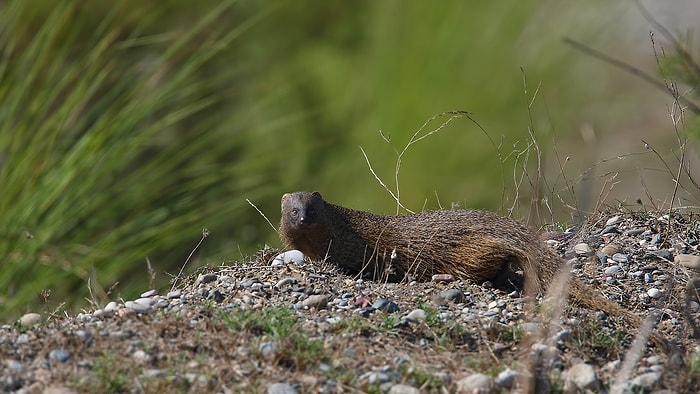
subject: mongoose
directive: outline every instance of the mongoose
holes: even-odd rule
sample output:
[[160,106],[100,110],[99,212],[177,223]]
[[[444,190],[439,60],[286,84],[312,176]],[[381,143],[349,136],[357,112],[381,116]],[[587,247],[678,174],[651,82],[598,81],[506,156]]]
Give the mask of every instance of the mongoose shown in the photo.
[[[559,256],[542,242],[536,233],[514,219],[479,210],[442,210],[394,216],[379,215],[338,206],[325,201],[319,192],[295,192],[282,195],[281,206],[282,214],[280,232],[286,247],[297,249],[314,260],[326,260],[353,274],[366,273],[375,279],[400,280],[406,275],[417,281],[428,281],[434,273],[448,273],[459,279],[481,281],[500,276],[513,263],[519,265],[524,273],[526,294],[534,295],[543,290],[544,284],[551,284],[563,265]],[[640,328],[642,318],[598,294],[576,277],[570,279],[570,296],[583,306],[621,318],[626,323]]]

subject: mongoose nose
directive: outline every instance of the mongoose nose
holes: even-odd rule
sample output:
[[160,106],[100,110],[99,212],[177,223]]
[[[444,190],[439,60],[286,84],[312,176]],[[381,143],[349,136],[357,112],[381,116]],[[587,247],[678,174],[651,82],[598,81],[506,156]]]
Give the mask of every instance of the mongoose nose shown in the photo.
[[306,215],[301,215],[299,218],[300,223],[307,223],[308,221],[308,219]]

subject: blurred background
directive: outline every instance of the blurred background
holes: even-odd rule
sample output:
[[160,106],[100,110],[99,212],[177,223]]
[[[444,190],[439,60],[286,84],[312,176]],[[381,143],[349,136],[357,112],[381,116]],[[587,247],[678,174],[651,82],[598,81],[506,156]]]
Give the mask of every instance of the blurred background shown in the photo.
[[[281,194],[297,190],[319,190],[330,202],[379,213],[397,213],[397,203],[376,180],[369,167],[396,193],[398,184],[402,205],[412,210],[460,207],[488,209],[518,218],[539,229],[553,224],[570,225],[586,214],[606,207],[651,210],[698,206],[698,189],[686,172],[697,171],[698,122],[693,110],[700,74],[680,48],[698,60],[694,30],[700,21],[700,2],[641,2],[659,25],[653,24],[635,2],[510,0],[496,2],[312,1],[139,1],[101,2],[37,0],[32,2],[0,0],[0,317],[4,322],[28,311],[78,310],[96,302],[134,297],[153,286],[165,292],[206,229],[211,232],[184,269],[243,261],[265,245],[281,247],[277,233],[246,200],[256,205],[277,226]],[[619,60],[661,84],[656,87],[631,71],[586,53],[585,47]],[[397,157],[415,134],[427,137],[407,147],[396,178]],[[664,86],[677,87],[681,103]],[[449,114],[445,111],[469,111],[469,117]],[[568,45],[566,38],[585,46]]]

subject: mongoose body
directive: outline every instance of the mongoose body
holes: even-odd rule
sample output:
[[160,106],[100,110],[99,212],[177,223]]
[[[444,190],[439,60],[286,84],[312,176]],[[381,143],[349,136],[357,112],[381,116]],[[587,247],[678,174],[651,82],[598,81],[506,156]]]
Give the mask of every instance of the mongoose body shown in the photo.
[[[563,266],[561,259],[539,239],[536,233],[514,219],[479,210],[442,210],[395,216],[380,215],[346,208],[326,202],[318,192],[296,192],[283,195],[281,203],[282,215],[280,230],[282,239],[287,247],[299,250],[314,260],[326,260],[353,274],[366,274],[375,279],[400,280],[407,276],[414,280],[427,281],[434,274],[452,274],[455,278],[479,281],[497,277],[507,271],[511,263],[519,266],[524,272],[526,294],[534,295],[544,290],[544,285],[552,282]],[[571,277],[569,289],[571,297],[583,306],[620,317],[627,323],[639,327],[641,318],[598,294],[576,277]]]

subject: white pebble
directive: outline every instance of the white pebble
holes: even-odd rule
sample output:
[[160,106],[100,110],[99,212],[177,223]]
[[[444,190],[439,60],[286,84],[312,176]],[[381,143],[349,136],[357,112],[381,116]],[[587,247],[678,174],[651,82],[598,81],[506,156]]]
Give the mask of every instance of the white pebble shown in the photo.
[[649,295],[649,297],[656,299],[658,299],[662,297],[662,294],[660,290],[656,288],[652,288],[647,291],[647,295]]
[[292,262],[298,265],[302,264],[305,257],[301,251],[295,250],[291,250],[279,254],[275,257],[273,262],[283,263],[286,264]]
[[622,270],[622,268],[618,265],[614,265],[605,269],[604,273],[606,274],[604,275],[614,275]]
[[126,301],[125,303],[125,307],[135,312],[143,313],[145,312],[149,312],[151,308],[150,309],[150,305],[146,305],[132,301]]
[[156,289],[152,289],[150,290],[145,292],[140,295],[140,297],[145,298],[153,296],[157,294],[159,294],[158,293]]
[[26,326],[24,327],[32,326],[38,324],[43,321],[43,317],[40,314],[36,313],[28,313],[24,315],[19,319],[20,326]]
[[119,309],[119,305],[114,301],[110,301],[104,308],[105,312],[113,312]]
[[591,248],[588,244],[584,243],[579,243],[574,246],[574,250],[576,254],[581,255],[588,255],[592,253],[593,252]]
[[606,226],[610,226],[615,224],[619,222],[621,218],[619,215],[617,215],[607,220],[606,225]]

